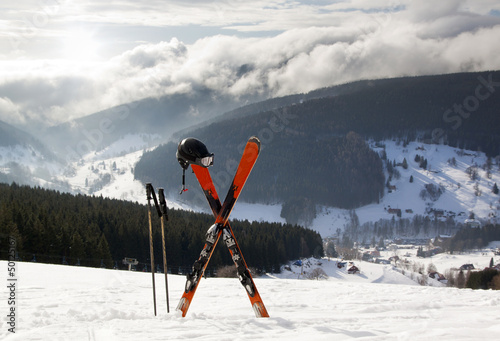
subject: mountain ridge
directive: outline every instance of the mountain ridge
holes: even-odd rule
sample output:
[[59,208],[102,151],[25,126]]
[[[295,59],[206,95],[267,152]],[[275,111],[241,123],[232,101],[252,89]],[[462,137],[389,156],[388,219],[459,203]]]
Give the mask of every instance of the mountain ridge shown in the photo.
[[[493,87],[488,88],[488,84],[500,79],[500,71],[491,71],[365,81],[347,85],[343,94],[297,101],[300,97],[292,98],[293,104],[240,117],[239,113],[188,133],[204,142],[210,151],[216,154],[216,162],[224,166],[217,177],[222,188],[232,176],[231,169],[239,158],[239,145],[251,135],[256,135],[263,141],[263,152],[249,181],[249,190],[242,194],[242,199],[250,202],[271,203],[296,201],[292,207],[309,207],[308,200],[315,204],[348,208],[356,208],[371,202],[377,202],[384,194],[379,189],[386,181],[380,175],[387,166],[382,166],[378,156],[372,159],[359,141],[368,140],[398,139],[403,144],[415,141],[446,144],[459,149],[482,150],[490,157],[500,154],[500,133],[494,128],[500,126],[500,116],[497,109],[500,105],[500,97]],[[145,182],[163,183],[167,188],[173,188],[178,181],[178,166],[175,161],[176,142],[163,145],[144,155],[135,168],[135,178]],[[460,108],[468,109],[470,115],[461,115]],[[459,117],[462,124],[458,127],[452,125]],[[318,91],[334,93],[336,89],[323,89]],[[330,181],[339,179],[339,184],[335,185]]]

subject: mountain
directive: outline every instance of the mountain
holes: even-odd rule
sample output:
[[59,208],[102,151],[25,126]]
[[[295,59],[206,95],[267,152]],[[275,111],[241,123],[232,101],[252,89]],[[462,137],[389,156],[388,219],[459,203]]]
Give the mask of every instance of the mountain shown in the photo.
[[[242,196],[242,201],[285,204],[290,212],[306,213],[316,205],[355,208],[379,201],[384,194],[386,164],[364,141],[371,140],[398,139],[403,145],[413,141],[445,144],[459,149],[482,150],[489,156],[500,155],[500,116],[498,112],[500,97],[497,90],[500,71],[417,77],[407,77],[358,82],[320,90],[308,100],[308,95],[286,98],[294,103],[264,111],[258,111],[259,105],[252,105],[241,111],[234,111],[218,121],[176,137],[178,141],[187,136],[193,136],[204,142],[215,155],[214,177],[217,187],[227,188],[238,161],[242,145],[249,136],[256,135],[262,140],[263,150]],[[135,170],[135,177],[144,182],[153,182],[173,191],[180,186],[180,169],[175,159],[176,143],[169,143],[143,155]],[[196,190],[184,197],[192,201],[202,196],[191,176],[187,184]]]
[[44,133],[43,140],[68,161],[77,160],[90,152],[99,151],[128,135],[135,134],[149,135],[150,142],[154,144],[168,140],[172,133],[208,120],[227,111],[240,106],[253,98],[235,98],[231,96],[217,96],[211,91],[202,89],[192,93],[167,95],[159,98],[148,98],[114,107],[68,122],[50,128]]
[[6,147],[19,145],[26,146],[31,146],[48,157],[54,157],[54,155],[47,149],[44,144],[30,134],[4,122],[0,120],[0,147]]
[[[4,122],[0,121],[0,182],[4,182],[9,183],[14,181],[16,182],[34,185],[46,184],[51,181],[56,174],[59,174],[62,168],[62,164],[55,154],[40,141],[30,134],[19,129]],[[61,185],[53,183],[57,188]]]

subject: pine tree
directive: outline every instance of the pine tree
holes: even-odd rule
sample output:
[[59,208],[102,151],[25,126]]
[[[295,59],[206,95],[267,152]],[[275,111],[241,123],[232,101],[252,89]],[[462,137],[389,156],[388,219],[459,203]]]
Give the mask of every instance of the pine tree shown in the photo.
[[80,235],[76,230],[72,236],[71,243],[70,255],[71,259],[71,264],[76,264],[78,259],[82,260],[86,258],[85,249],[83,241]]
[[405,157],[402,163],[402,166],[404,169],[408,169],[408,164],[406,159]]
[[103,261],[106,266],[106,267],[110,268],[112,265],[112,257],[110,252],[108,243],[104,235],[105,234],[102,234],[98,244],[97,255]]
[[497,183],[494,183],[492,191],[494,194],[498,194],[499,193],[499,189],[498,188]]
[[411,183],[413,183],[414,179],[412,175],[411,174],[409,181]]
[[463,270],[460,270],[456,281],[458,289],[459,288],[464,288],[466,283],[466,278],[464,273]]
[[378,247],[383,249],[384,248],[385,248],[384,238],[382,237],[381,237],[378,244]]
[[327,256],[330,257],[334,258],[338,257],[338,254],[335,248],[334,242],[333,241],[329,241],[326,246],[326,251],[325,251]]

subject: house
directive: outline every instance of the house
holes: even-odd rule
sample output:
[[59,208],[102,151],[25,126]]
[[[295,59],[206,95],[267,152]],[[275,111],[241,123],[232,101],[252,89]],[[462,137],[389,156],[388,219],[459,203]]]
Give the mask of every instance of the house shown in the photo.
[[346,267],[346,264],[348,263],[344,262],[337,262],[337,267],[340,269]]
[[362,255],[362,260],[364,261],[368,261],[372,262],[373,260],[373,259],[372,255],[368,252],[364,252]]
[[447,281],[443,274],[436,272],[431,272],[430,274],[429,272],[429,277],[438,280],[439,282],[446,283],[447,283]]
[[406,209],[405,212],[411,214],[413,214],[413,210],[411,209]]
[[466,219],[464,222],[467,227],[474,228],[480,228],[481,226],[480,222],[474,219]]
[[348,269],[348,274],[355,274],[360,273],[360,272],[359,268],[353,265],[352,267]]
[[473,264],[465,264],[461,266],[460,269],[461,270],[471,270],[475,269]]
[[395,208],[389,208],[388,211],[389,214],[395,214],[399,217],[401,217],[401,209]]

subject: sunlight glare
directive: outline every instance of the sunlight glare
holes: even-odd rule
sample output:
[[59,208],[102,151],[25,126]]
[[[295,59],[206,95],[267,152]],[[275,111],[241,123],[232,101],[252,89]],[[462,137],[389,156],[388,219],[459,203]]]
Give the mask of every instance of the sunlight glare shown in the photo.
[[64,40],[63,47],[63,57],[66,59],[81,61],[90,61],[94,60],[98,58],[99,43],[97,41],[93,36],[92,33],[80,30],[76,31],[72,31],[68,33]]

